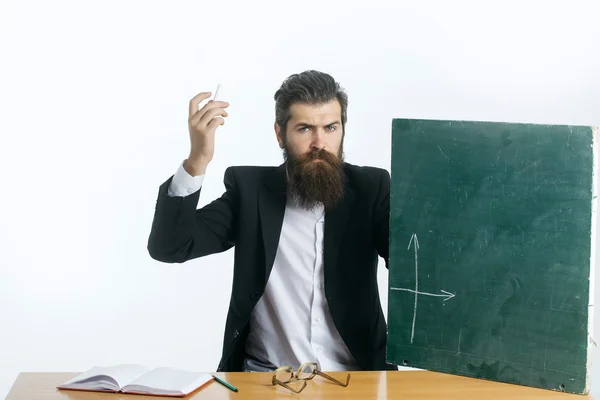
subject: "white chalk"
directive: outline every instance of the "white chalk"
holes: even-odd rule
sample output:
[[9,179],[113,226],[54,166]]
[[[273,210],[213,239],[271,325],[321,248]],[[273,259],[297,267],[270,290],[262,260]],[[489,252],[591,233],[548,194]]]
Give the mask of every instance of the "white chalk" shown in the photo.
[[219,100],[218,99],[219,90],[221,85],[219,84],[218,83],[217,89],[216,89],[212,100],[215,101]]

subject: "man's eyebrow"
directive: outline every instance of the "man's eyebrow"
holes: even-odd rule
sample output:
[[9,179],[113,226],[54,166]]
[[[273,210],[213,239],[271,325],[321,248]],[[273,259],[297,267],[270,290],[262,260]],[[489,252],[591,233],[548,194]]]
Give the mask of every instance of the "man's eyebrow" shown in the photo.
[[302,126],[305,127],[314,127],[314,125],[304,122],[299,122],[294,125],[295,128]]
[[[314,127],[315,125],[304,122],[299,122],[294,125],[294,128],[301,127]],[[337,124],[338,124],[339,126],[340,122],[336,120],[336,121],[323,125],[325,126],[329,126]]]

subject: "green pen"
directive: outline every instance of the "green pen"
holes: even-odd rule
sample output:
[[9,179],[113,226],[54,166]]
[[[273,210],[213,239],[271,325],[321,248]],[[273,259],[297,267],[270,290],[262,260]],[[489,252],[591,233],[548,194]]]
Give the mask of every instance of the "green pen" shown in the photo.
[[232,385],[217,377],[213,375],[213,377],[216,381],[225,386],[231,390],[235,392],[238,392],[238,389]]

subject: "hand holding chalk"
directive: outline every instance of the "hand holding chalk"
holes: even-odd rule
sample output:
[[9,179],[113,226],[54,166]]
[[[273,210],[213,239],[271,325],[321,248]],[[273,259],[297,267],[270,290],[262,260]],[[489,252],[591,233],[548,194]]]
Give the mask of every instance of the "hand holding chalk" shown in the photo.
[[211,92],[202,92],[193,97],[190,101],[189,106],[189,112],[188,125],[191,145],[190,154],[183,166],[190,175],[195,176],[204,174],[207,166],[214,156],[214,138],[217,127],[224,124],[224,117],[229,116],[225,110],[229,105],[229,103],[217,100],[216,97],[220,88],[218,87],[212,100],[199,109],[200,103],[211,96]]

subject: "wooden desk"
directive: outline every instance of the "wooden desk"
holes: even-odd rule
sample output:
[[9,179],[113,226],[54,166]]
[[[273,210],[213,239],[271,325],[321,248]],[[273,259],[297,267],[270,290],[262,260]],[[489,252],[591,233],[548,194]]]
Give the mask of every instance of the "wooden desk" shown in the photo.
[[[572,400],[591,399],[591,396],[583,396],[462,377],[425,371],[382,371],[380,372],[352,372],[349,386],[345,388],[333,384],[317,376],[312,380],[300,394],[293,394],[281,387],[271,385],[271,373],[215,373],[238,388],[240,392],[234,393],[215,381],[187,397],[186,400],[217,399],[308,399],[407,399],[482,399],[486,400],[507,399],[531,400],[536,399],[553,399]],[[20,373],[6,400],[157,400],[161,397],[58,390],[54,387],[79,373]],[[345,373],[333,372],[332,376],[341,380],[345,377]]]

